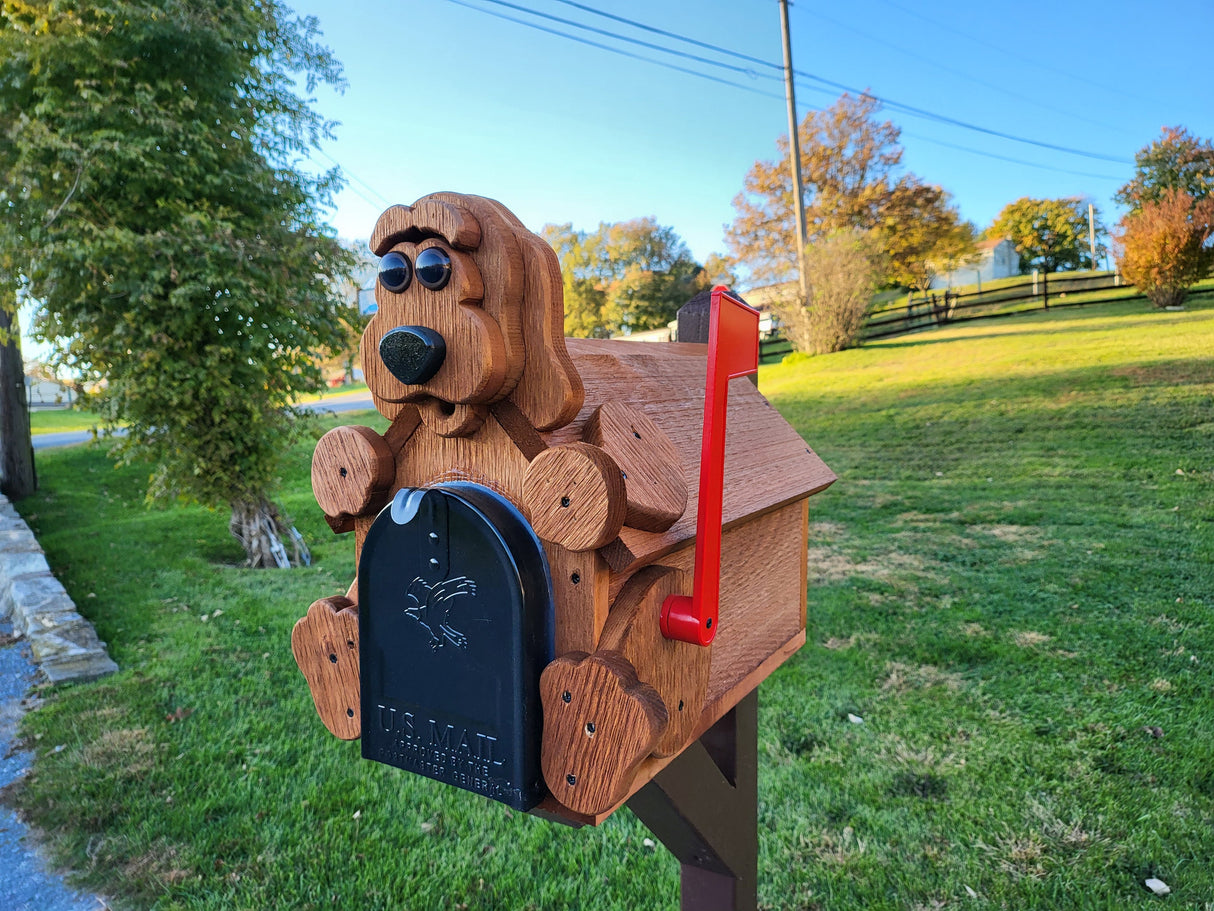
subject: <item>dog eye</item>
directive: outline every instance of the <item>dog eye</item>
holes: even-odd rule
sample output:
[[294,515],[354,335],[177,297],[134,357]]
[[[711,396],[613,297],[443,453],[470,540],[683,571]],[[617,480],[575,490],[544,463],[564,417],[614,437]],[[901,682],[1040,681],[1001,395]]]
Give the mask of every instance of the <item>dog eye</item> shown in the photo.
[[431,247],[420,252],[417,257],[416,266],[417,277],[423,286],[432,290],[438,290],[446,285],[450,277],[452,269],[450,257],[442,249]]
[[413,269],[409,259],[401,253],[393,251],[388,253],[381,259],[378,278],[382,286],[387,290],[394,293],[401,293],[410,285]]

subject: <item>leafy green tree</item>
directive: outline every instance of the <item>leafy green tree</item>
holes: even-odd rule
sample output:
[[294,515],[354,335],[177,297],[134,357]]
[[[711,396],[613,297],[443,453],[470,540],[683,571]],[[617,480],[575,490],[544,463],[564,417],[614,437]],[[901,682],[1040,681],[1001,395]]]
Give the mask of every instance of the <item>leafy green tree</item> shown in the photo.
[[231,531],[244,545],[251,565],[283,565],[285,521],[270,498],[281,456],[296,436],[298,415],[289,406],[298,394],[321,383],[313,352],[341,344],[340,303],[329,290],[351,264],[349,255],[321,224],[320,210],[337,186],[337,174],[310,175],[298,163],[330,128],[297,92],[323,82],[341,86],[341,68],[318,41],[317,24],[272,0],[249,3],[197,3],[186,0],[7,0],[0,11],[0,259],[42,305],[39,334],[55,342],[58,363],[101,387],[106,417],[128,424],[128,436],[116,445],[120,458],[151,461],[149,499],[175,496],[231,509]]
[[672,228],[659,225],[653,217],[614,223],[601,223],[595,232],[576,231],[570,223],[544,226],[542,234],[558,254],[564,281],[566,334],[577,337],[602,337],[659,328],[671,322],[681,306],[709,285],[709,276],[691,255],[684,242]]
[[1174,187],[1163,191],[1158,200],[1147,200],[1123,218],[1116,238],[1119,270],[1126,279],[1143,291],[1157,308],[1181,306],[1191,284],[1207,275],[1214,264],[1214,249],[1207,244],[1214,235],[1214,197],[1196,200],[1182,189]]
[[[1078,269],[1089,265],[1088,201],[1080,197],[1056,199],[1035,199],[1024,197],[1005,206],[985,233],[988,238],[1010,237],[1019,255],[1021,271],[1027,273],[1035,267],[1047,272]],[[1108,234],[1100,223],[1098,208],[1094,214],[1098,256],[1105,251],[1104,239]]]
[[1214,142],[1197,138],[1184,127],[1165,127],[1160,138],[1137,152],[1135,158],[1135,174],[1132,180],[1121,188],[1114,197],[1117,202],[1136,211],[1148,202],[1160,202],[1168,190],[1182,190],[1197,202],[1214,194]]
[[888,280],[900,285],[922,291],[928,290],[940,264],[965,258],[975,252],[973,226],[961,219],[957,207],[950,205],[949,194],[937,186],[918,183],[900,183],[894,187],[887,204],[882,209],[878,235],[888,258]]
[[[867,94],[856,97],[845,93],[829,108],[808,113],[798,128],[808,241],[813,242],[839,230],[877,230],[888,255],[886,262],[895,281],[915,283],[939,232],[957,223],[956,209],[949,208],[945,191],[925,184],[913,174],[901,173],[900,129],[889,121],[879,122],[880,102]],[[726,230],[726,242],[734,261],[744,268],[753,284],[774,284],[795,278],[797,269],[795,216],[786,136],[776,141],[780,155],[775,160],[756,162],[746,174],[742,191],[732,200],[736,216]]]

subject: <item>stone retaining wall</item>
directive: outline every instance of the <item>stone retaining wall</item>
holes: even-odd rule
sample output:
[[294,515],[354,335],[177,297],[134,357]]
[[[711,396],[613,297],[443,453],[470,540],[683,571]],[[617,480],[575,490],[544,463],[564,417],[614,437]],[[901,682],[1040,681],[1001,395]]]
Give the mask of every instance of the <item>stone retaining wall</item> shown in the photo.
[[80,616],[67,592],[51,572],[41,548],[29,528],[7,499],[0,494],[0,619],[11,619],[15,633],[29,642],[35,662],[46,679],[53,683],[96,679],[118,670],[91,623]]

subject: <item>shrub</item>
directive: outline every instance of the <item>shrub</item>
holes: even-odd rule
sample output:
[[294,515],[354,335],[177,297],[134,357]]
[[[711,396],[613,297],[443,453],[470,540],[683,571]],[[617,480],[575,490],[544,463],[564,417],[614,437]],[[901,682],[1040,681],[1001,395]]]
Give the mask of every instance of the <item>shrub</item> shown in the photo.
[[1183,301],[1189,286],[1206,275],[1214,261],[1214,251],[1208,243],[1214,234],[1214,197],[1197,201],[1186,191],[1174,188],[1163,192],[1157,201],[1144,201],[1140,209],[1123,217],[1116,239],[1119,248],[1118,267],[1125,279],[1138,287],[1157,308],[1179,306]]
[[868,231],[838,231],[806,247],[805,262],[810,289],[808,303],[799,297],[772,303],[791,343],[798,351],[816,354],[835,352],[851,346],[858,338],[875,292],[884,270],[884,258],[877,240]]

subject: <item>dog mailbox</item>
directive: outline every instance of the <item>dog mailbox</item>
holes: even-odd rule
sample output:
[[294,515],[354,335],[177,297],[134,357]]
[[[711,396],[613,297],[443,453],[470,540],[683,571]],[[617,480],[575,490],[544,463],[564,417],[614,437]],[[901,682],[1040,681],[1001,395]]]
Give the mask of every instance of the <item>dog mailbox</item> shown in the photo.
[[554,252],[496,201],[442,192],[383,213],[370,241],[380,260],[376,313],[362,338],[363,371],[377,408],[392,423],[382,436],[364,427],[338,427],[319,440],[311,469],[314,493],[334,531],[354,532],[356,577],[347,594],[316,601],[293,630],[292,648],[325,726],[340,739],[362,738],[363,755],[523,808],[536,809],[579,823],[599,823],[697,740],[805,642],[807,498],[835,480],[833,474],[745,378],[757,364],[757,316],[721,290],[714,291],[709,346],[563,338],[562,280]]

